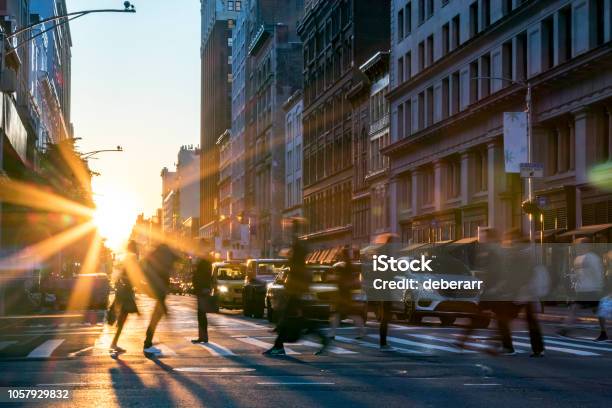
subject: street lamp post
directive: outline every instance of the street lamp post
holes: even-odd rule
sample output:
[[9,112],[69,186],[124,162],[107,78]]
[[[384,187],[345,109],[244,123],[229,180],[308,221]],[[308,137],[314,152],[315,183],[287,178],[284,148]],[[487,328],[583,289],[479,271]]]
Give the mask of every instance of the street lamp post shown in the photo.
[[[525,103],[525,111],[527,118],[527,144],[528,162],[532,163],[533,158],[532,139],[532,119],[533,115],[532,100],[532,84],[528,81],[514,80],[510,78],[500,77],[479,76],[477,77],[473,77],[472,80],[478,80],[485,79],[505,81],[522,87],[526,90]],[[532,214],[528,214],[529,226],[529,238],[531,243],[535,242],[535,234],[534,230],[535,226]],[[527,188],[528,202],[531,203],[533,198],[533,188],[532,177],[527,177]]]
[[98,13],[136,13],[135,6],[128,1],[124,1],[124,9],[96,9],[84,10],[68,13],[58,16],[54,16],[43,19],[37,22],[18,29],[12,33],[3,35],[6,40],[9,40],[29,31],[38,26],[50,22],[58,22],[52,26],[35,34],[27,39],[8,49],[7,55],[14,52],[18,49],[32,40],[42,35],[47,32],[78,18],[91,14]]

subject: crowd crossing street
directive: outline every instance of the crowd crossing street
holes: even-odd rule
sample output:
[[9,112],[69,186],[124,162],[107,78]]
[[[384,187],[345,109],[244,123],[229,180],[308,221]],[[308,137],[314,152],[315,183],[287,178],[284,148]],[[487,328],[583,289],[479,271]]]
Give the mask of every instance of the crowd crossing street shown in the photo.
[[[275,337],[273,326],[263,319],[246,318],[234,310],[209,315],[209,343],[193,344],[189,341],[197,331],[195,299],[189,296],[172,296],[168,298],[169,314],[159,325],[153,344],[162,352],[154,357],[143,355],[142,344],[153,301],[140,294],[137,299],[141,314],[128,318],[120,344],[127,352],[119,354],[108,351],[116,327],[104,323],[102,312],[68,315],[62,318],[46,317],[1,320],[0,353],[0,387],[70,389],[72,400],[62,404],[74,406],[133,406],[233,406],[308,405],[314,401],[320,406],[392,404],[426,406],[438,403],[452,395],[461,396],[456,406],[488,406],[492,397],[501,406],[534,406],[544,399],[557,406],[604,406],[612,380],[606,375],[612,362],[612,342],[595,342],[591,340],[595,325],[587,321],[579,324],[571,338],[556,334],[556,322],[543,322],[546,357],[541,359],[529,359],[530,345],[526,328],[517,326],[513,338],[517,354],[512,356],[493,356],[484,352],[495,344],[495,331],[491,329],[477,330],[462,350],[455,345],[463,330],[462,326],[442,327],[433,320],[414,326],[395,320],[389,327],[388,342],[393,349],[381,351],[378,345],[378,324],[371,313],[365,338],[356,339],[358,330],[347,322],[339,327],[335,339],[324,355],[313,355],[320,345],[314,338],[303,337],[299,342],[285,344],[286,356],[265,357],[261,353],[271,347]],[[61,406],[62,402],[49,402]]]

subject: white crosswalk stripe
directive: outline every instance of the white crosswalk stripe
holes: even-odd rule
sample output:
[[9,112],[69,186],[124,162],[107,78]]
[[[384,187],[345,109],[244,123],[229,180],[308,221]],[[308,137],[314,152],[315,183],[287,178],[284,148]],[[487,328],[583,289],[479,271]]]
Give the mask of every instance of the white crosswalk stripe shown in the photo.
[[64,342],[64,339],[52,339],[44,342],[30,352],[27,357],[30,358],[45,358],[50,357],[53,352]]
[[[612,354],[612,347],[602,347],[576,343],[568,341],[564,341],[557,339],[544,336],[544,340],[545,344],[550,344],[548,343],[555,344],[565,346],[582,348],[582,349],[602,351],[611,352]],[[513,336],[519,339],[527,340],[530,338],[519,336]]]
[[[462,350],[457,348],[418,342],[391,336],[387,336],[388,342],[401,344],[411,346],[429,349],[449,352],[454,353],[474,353],[470,350]],[[368,335],[367,337],[378,338],[378,335]]]
[[[457,340],[445,338],[442,338],[434,336],[421,334],[417,334],[411,333],[409,336],[422,339],[436,341],[440,342],[453,344],[457,344]],[[468,342],[463,343],[468,346],[485,350],[491,348],[491,345],[480,343]]]
[[[367,348],[375,349],[379,350],[380,349],[379,345],[372,343],[360,340],[345,337],[336,335],[335,340],[342,342]],[[422,354],[424,353],[414,350],[412,350],[399,347],[394,347],[394,351],[405,354]]]
[[[336,354],[357,354],[357,352],[339,347],[333,346],[329,346],[327,350],[331,353]],[[303,346],[319,348],[323,346],[322,345],[318,343],[311,341],[305,340],[304,340],[294,343],[288,343],[286,344],[295,345],[303,345]]]
[[[550,350],[582,356],[599,356],[600,354],[591,352],[571,349],[566,348],[547,345],[545,344],[545,348],[546,350]],[[518,342],[514,341],[513,344],[519,346],[527,347],[531,347],[532,346],[528,343]]]
[[231,350],[224,346],[214,342],[210,341],[207,343],[197,343],[197,345],[205,349],[213,356],[233,356],[235,355]]
[[[247,344],[253,345],[255,346],[266,350],[271,348],[274,345],[271,343],[262,341],[258,339],[250,337],[233,337],[237,340]],[[297,355],[302,354],[290,348],[286,347],[285,348],[285,352],[286,354]]]
[[161,350],[163,356],[175,356],[178,354],[177,353],[165,344],[161,343],[157,344],[154,346]]

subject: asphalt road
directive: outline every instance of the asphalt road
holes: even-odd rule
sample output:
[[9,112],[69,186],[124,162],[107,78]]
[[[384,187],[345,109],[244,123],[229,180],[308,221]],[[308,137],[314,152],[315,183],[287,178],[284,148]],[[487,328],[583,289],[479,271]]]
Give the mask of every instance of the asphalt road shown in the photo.
[[[570,337],[556,336],[554,323],[543,323],[547,349],[545,358],[530,359],[528,336],[522,323],[515,324],[514,341],[518,354],[513,356],[492,356],[485,353],[463,351],[453,346],[462,327],[442,327],[433,321],[416,326],[396,322],[390,326],[389,341],[395,351],[378,351],[378,324],[368,321],[368,336],[363,340],[355,340],[356,330],[346,321],[327,355],[314,356],[318,346],[316,338],[305,338],[300,343],[288,345],[286,357],[267,357],[260,355],[275,339],[266,320],[246,318],[234,311],[209,316],[210,343],[206,346],[194,345],[188,340],[196,335],[195,301],[192,297],[171,296],[168,302],[170,315],[159,324],[155,342],[164,354],[154,359],[145,357],[142,352],[142,342],[152,304],[146,297],[138,297],[141,315],[130,315],[120,343],[128,352],[112,357],[107,350],[115,328],[100,323],[101,313],[60,318],[0,319],[0,389],[70,389],[72,400],[55,402],[40,400],[30,405],[75,406],[82,407],[131,406],[154,407],[179,406],[261,407],[282,406],[463,406],[477,407],[612,406],[612,342],[597,343],[590,340],[597,334],[594,323],[585,323]],[[494,330],[479,330],[471,342],[474,351],[490,347]]]

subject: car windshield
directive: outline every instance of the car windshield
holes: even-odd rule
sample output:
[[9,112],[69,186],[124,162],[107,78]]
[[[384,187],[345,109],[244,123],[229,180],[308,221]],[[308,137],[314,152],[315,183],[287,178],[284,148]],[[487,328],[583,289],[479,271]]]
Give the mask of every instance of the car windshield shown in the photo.
[[315,270],[311,270],[311,273],[312,283],[327,283],[330,279],[330,275],[328,270],[320,269],[313,269]]
[[287,268],[285,264],[263,263],[259,263],[257,266],[257,275],[260,276],[275,276],[285,268]]
[[245,278],[245,273],[243,269],[238,266],[225,266],[217,268],[217,280],[241,280]]

